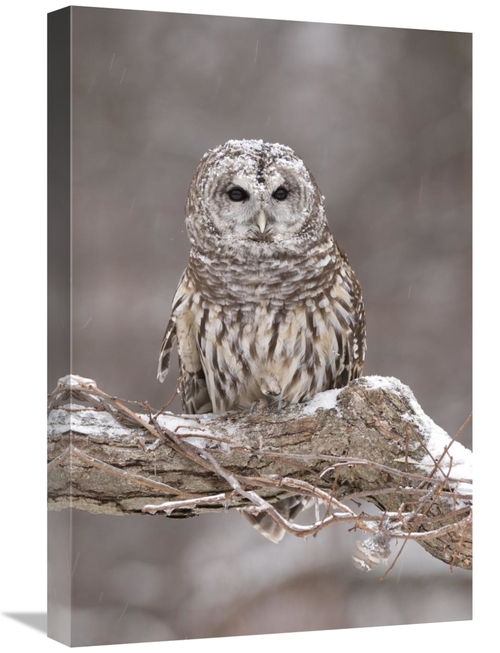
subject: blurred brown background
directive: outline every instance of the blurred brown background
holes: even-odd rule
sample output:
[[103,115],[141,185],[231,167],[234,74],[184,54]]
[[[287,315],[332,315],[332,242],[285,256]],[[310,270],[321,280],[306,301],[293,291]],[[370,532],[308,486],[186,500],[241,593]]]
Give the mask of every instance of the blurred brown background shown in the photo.
[[[306,162],[325,197],[332,232],[345,249],[362,285],[367,315],[368,349],[365,373],[395,376],[411,387],[426,413],[453,435],[471,412],[471,100],[472,38],[470,34],[73,7],[73,373],[92,378],[108,393],[161,406],[175,389],[176,365],[163,385],[156,380],[158,352],[177,282],[187,261],[189,246],[184,227],[184,204],[190,180],[203,152],[231,138],[258,138],[291,146]],[[164,518],[96,516],[74,511],[72,635],[76,645],[471,619],[471,576],[457,569],[453,572],[416,546],[407,548],[384,584],[377,581],[384,571],[364,575],[353,568],[349,559],[357,536],[336,525],[305,542],[288,536],[279,546],[269,543],[232,512],[182,521]],[[58,576],[54,573],[49,591],[53,611],[65,612],[57,600]],[[472,445],[469,425],[458,438],[467,446]],[[61,514],[49,514],[51,528],[61,527]],[[61,549],[50,552],[51,561],[67,554]]]

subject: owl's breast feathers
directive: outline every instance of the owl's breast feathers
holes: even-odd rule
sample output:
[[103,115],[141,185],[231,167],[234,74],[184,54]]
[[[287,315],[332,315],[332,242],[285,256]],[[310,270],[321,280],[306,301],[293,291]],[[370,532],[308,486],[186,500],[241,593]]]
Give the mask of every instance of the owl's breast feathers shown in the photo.
[[170,352],[177,337],[180,365],[180,391],[185,411],[193,413],[217,412],[248,407],[257,401],[283,406],[308,400],[318,392],[345,385],[362,374],[365,351],[365,318],[360,286],[344,254],[330,234],[328,238],[310,248],[306,253],[290,252],[284,255],[253,257],[244,252],[208,256],[194,250],[174,297],[171,316],[161,349],[158,377],[163,380],[168,370]]

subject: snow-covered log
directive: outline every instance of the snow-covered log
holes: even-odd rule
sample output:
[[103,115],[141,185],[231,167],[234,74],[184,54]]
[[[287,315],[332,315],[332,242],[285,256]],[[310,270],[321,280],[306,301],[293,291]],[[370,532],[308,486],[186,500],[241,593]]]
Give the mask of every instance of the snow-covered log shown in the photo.
[[[393,377],[362,377],[343,389],[320,393],[310,403],[293,406],[279,412],[271,410],[236,412],[217,415],[192,416],[153,411],[147,404],[120,400],[101,391],[92,380],[67,375],[49,397],[48,442],[48,508],[56,511],[71,507],[97,513],[118,515],[128,513],[162,513],[175,518],[238,507],[257,512],[265,511],[289,532],[304,538],[339,520],[363,532],[366,539],[359,542],[355,562],[360,569],[370,569],[388,558],[392,539],[415,539],[434,556],[452,566],[472,569],[472,454],[425,415],[409,388]],[[315,516],[309,526],[287,522],[272,506],[277,499],[294,494],[307,495],[317,500]],[[379,509],[370,515],[360,509],[360,500],[373,504]]]

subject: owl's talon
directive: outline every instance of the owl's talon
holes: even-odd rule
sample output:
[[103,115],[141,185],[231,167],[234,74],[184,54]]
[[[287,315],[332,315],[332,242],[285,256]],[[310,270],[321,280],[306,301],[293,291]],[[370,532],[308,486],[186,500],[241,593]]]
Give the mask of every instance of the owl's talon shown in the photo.
[[285,401],[281,398],[276,401],[271,403],[270,407],[278,413],[285,409],[287,405],[286,401]]
[[267,403],[261,399],[255,399],[252,403],[249,409],[249,413],[253,414],[257,413],[267,407]]

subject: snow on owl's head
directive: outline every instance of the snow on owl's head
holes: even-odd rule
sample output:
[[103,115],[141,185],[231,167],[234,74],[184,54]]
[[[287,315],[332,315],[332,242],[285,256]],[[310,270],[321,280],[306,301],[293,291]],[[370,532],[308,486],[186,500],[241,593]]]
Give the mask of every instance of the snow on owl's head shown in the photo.
[[202,248],[210,240],[210,246],[247,247],[252,251],[259,249],[271,250],[297,246],[307,240],[315,240],[326,227],[321,195],[314,179],[301,159],[288,147],[280,144],[266,143],[261,140],[232,140],[206,153],[200,163],[191,184],[186,206],[186,223],[192,243]]

